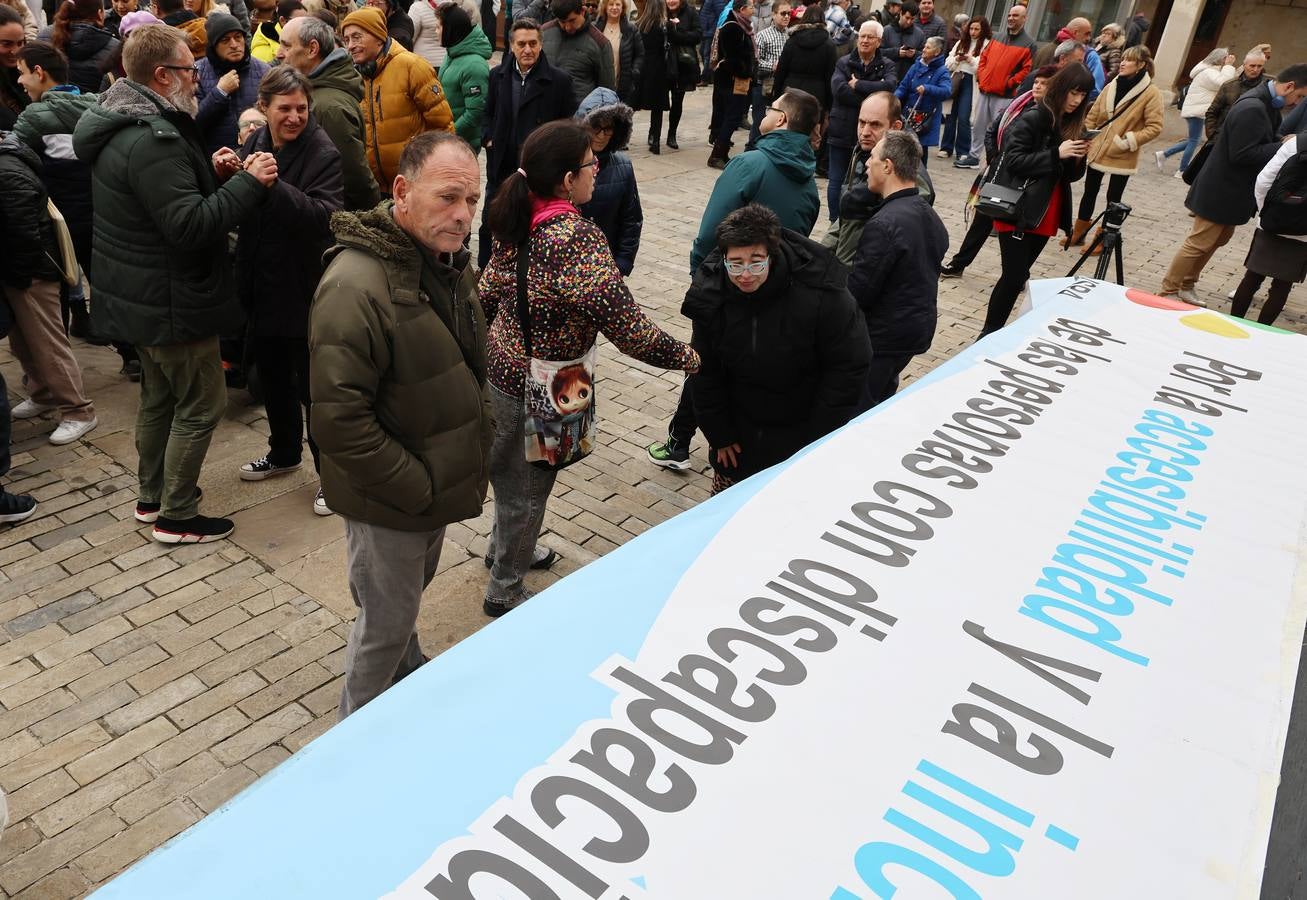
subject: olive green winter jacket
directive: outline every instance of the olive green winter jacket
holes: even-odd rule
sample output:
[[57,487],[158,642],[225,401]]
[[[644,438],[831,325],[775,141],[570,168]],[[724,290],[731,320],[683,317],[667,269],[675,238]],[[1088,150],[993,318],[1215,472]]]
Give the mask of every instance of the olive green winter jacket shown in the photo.
[[83,115],[73,134],[73,148],[79,159],[92,165],[92,193],[95,212],[92,255],[96,294],[91,313],[95,332],[105,337],[139,346],[164,346],[191,342],[230,332],[242,320],[227,252],[227,234],[265,199],[266,190],[253,176],[241,171],[219,186],[193,118],[167,105],[156,93],[127,79],[118,79]]
[[402,531],[430,531],[480,514],[488,486],[488,460],[493,432],[486,381],[485,321],[476,290],[476,274],[465,251],[444,262],[419,249],[393,219],[389,200],[368,212],[334,214],[331,224],[337,243],[324,257],[329,261],[314,298],[309,325],[312,432],[321,452],[321,480],[329,507],[344,517]]

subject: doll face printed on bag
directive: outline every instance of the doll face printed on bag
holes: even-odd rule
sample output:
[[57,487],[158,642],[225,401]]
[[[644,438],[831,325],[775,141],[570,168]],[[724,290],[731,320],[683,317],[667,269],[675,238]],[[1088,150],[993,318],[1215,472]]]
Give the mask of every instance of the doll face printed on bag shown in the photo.
[[568,416],[581,412],[590,406],[593,396],[593,383],[592,378],[582,365],[571,365],[559,370],[552,381],[551,395],[554,406],[561,415]]

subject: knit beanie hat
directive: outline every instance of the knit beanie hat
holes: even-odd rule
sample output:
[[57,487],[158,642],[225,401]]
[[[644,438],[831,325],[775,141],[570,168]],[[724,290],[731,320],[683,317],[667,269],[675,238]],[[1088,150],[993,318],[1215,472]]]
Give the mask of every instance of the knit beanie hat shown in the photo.
[[385,19],[381,11],[373,7],[365,7],[349,14],[341,24],[341,31],[352,25],[358,27],[383,42],[387,40],[388,36]]
[[152,24],[162,24],[161,20],[146,11],[133,11],[122,17],[119,26],[119,33],[122,38],[126,38],[130,31],[143,25]]
[[205,21],[207,50],[212,52],[224,36],[233,32],[238,32],[244,35],[244,30],[238,19],[229,13],[219,12],[212,12]]
[[470,34],[473,27],[469,16],[458,4],[450,4],[441,8],[440,14],[442,18],[441,43],[443,47],[452,48],[456,46]]

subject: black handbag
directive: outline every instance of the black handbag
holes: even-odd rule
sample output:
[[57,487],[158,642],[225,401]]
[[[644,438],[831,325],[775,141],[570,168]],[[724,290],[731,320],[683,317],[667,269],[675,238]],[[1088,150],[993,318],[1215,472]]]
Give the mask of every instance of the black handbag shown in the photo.
[[976,211],[998,221],[1015,224],[1024,192],[1029,183],[1028,180],[1019,187],[1012,187],[997,183],[1006,155],[1005,150],[990,176],[981,183],[978,189],[974,206]]
[[1197,151],[1190,160],[1189,165],[1185,167],[1181,175],[1183,182],[1188,185],[1192,185],[1213,151],[1215,141],[1207,141]]

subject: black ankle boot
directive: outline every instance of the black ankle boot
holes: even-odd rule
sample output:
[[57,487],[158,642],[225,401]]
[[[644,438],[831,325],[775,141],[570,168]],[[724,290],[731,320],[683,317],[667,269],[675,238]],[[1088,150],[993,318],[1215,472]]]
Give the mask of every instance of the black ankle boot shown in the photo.
[[669,130],[666,142],[666,146],[670,149],[675,150],[679,149],[676,138],[676,133],[675,129]]
[[648,148],[651,153],[655,155],[660,155],[660,149],[659,138],[655,135],[649,138]]

